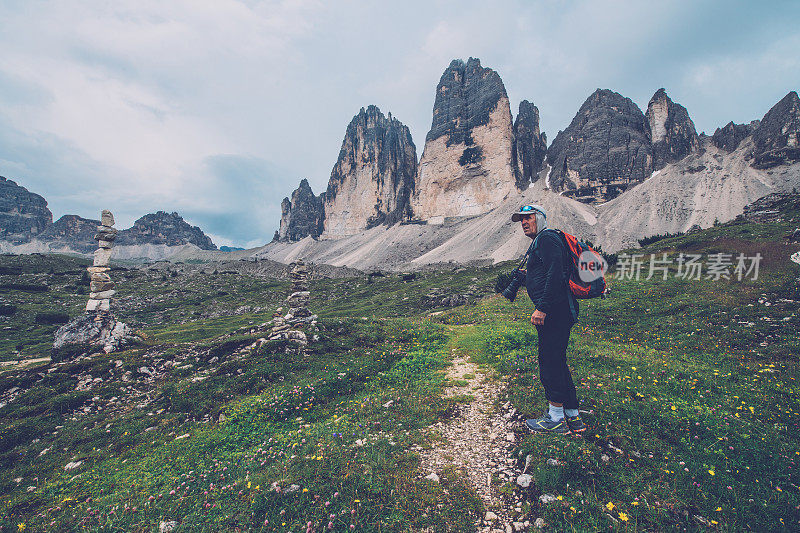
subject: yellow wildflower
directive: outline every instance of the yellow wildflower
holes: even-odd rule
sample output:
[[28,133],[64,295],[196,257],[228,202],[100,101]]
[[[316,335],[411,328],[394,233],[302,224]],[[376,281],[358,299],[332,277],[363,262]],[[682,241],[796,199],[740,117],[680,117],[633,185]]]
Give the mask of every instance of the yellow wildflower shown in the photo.
[[620,512],[618,516],[621,521],[626,522],[628,521],[628,517],[626,513]]
[[715,471],[713,469],[709,469],[708,472],[711,476],[715,476]]
[[614,505],[612,502],[608,502],[606,505],[606,507],[609,511],[613,510],[615,506]]

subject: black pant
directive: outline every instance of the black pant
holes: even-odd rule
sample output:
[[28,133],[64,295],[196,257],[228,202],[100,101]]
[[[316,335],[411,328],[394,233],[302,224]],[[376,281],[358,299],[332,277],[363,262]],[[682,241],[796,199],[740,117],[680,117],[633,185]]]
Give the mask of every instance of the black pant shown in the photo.
[[564,408],[577,410],[579,405],[575,388],[566,359],[566,352],[571,329],[574,323],[568,307],[560,306],[552,309],[545,318],[544,324],[536,326],[538,337],[538,356],[540,379],[545,392],[545,396],[548,401],[563,404]]

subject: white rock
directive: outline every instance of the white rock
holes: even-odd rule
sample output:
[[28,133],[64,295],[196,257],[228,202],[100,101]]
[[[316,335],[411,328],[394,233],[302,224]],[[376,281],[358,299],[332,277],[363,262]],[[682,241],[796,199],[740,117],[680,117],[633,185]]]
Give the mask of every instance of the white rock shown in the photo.
[[70,462],[65,465],[64,468],[65,471],[70,471],[75,469],[81,466],[82,462],[83,461],[78,461],[74,462]]
[[515,434],[510,432],[506,434],[506,441],[511,442],[515,442]]
[[485,521],[488,522],[496,521],[499,517],[494,513],[490,511],[487,511],[484,518]]
[[543,503],[548,503],[552,502],[556,500],[555,496],[551,494],[544,494],[539,497],[539,500]]
[[610,461],[610,457],[608,455],[604,454],[602,455],[601,456],[601,460],[606,463],[607,463]]
[[532,476],[529,474],[521,474],[521,475],[517,477],[516,483],[521,487],[525,488],[529,487],[532,481]]
[[440,482],[440,478],[439,477],[435,472],[432,472],[426,476],[425,475],[425,479],[427,479],[435,483],[439,483]]
[[538,528],[544,528],[545,524],[545,522],[543,518],[539,517],[534,522],[534,526]]
[[159,525],[159,533],[171,533],[178,525],[176,521],[161,521]]

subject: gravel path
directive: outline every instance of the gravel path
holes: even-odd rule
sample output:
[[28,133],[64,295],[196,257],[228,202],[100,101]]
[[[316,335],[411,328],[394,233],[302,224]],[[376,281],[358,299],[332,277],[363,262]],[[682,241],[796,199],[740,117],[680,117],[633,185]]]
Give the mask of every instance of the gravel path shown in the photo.
[[[498,477],[504,482],[515,480],[517,475],[511,453],[516,437],[514,430],[521,430],[508,403],[498,409],[497,400],[502,393],[505,385],[490,369],[482,369],[461,355],[455,354],[453,362],[446,377],[457,382],[445,390],[445,396],[473,395],[475,399],[469,403],[459,404],[457,413],[449,420],[437,423],[432,427],[441,439],[435,440],[434,448],[421,452],[421,469],[426,475],[441,474],[443,468],[450,465],[463,468],[471,484],[485,504],[486,514],[477,524],[479,532],[507,532],[527,529],[529,523],[511,521],[515,504],[505,501],[499,491]],[[458,381],[468,381],[463,387]]]

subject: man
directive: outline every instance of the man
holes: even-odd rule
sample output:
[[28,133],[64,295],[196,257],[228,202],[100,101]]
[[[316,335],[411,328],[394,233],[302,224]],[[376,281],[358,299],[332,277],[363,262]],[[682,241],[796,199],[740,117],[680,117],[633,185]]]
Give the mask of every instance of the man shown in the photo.
[[586,427],[580,417],[576,391],[566,359],[566,351],[571,330],[578,317],[578,301],[569,289],[567,273],[568,251],[556,231],[546,231],[546,213],[540,205],[525,205],[512,215],[512,221],[521,223],[522,232],[534,241],[529,249],[529,255],[525,272],[525,283],[528,294],[536,308],[531,317],[531,323],[536,326],[538,338],[538,358],[540,379],[550,407],[542,418],[526,420],[525,425],[534,432],[568,433],[585,431]]

